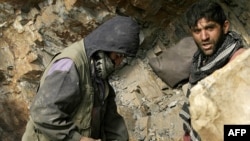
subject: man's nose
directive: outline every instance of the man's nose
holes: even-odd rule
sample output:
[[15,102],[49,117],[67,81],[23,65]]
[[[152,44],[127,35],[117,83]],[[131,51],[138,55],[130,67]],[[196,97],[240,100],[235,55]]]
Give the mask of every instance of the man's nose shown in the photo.
[[208,39],[209,37],[209,35],[206,30],[202,30],[200,34],[200,37],[202,41],[204,41]]

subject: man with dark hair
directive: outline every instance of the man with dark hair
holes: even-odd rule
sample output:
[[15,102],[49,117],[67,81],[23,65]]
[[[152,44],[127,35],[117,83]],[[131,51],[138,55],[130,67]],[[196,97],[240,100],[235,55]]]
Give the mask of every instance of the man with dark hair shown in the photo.
[[41,79],[37,93],[31,105],[30,112],[30,119],[27,124],[25,132],[21,141],[33,141],[37,140],[42,141],[95,141],[99,140],[106,141],[125,141],[129,140],[127,129],[124,119],[118,114],[115,99],[115,92],[108,82],[108,78],[115,70],[119,69],[129,62],[127,61],[136,55],[139,45],[139,26],[131,17],[119,16],[115,16],[101,25],[83,39],[66,48],[54,57],[46,69]]
[[[192,5],[188,10],[186,14],[187,23],[190,29],[191,34],[196,44],[198,49],[196,53],[194,54],[191,67],[189,81],[189,88],[187,92],[187,98],[190,94],[190,89],[199,81],[211,74],[216,70],[220,69],[233,59],[244,51],[242,40],[239,34],[233,31],[229,31],[230,24],[222,8],[218,3],[207,0],[201,0]],[[184,141],[200,141],[201,139],[195,130],[191,127],[191,119],[189,111],[189,102],[185,102],[183,106],[180,115],[184,122],[184,129],[185,133],[184,137]]]

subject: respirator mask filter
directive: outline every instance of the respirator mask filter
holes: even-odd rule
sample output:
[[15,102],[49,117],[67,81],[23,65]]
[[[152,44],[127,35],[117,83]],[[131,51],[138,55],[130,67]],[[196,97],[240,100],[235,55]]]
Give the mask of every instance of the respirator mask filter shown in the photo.
[[97,76],[103,79],[105,79],[111,74],[114,72],[115,68],[114,64],[110,58],[102,51],[98,51],[95,58],[96,58],[95,61],[95,70],[96,70],[95,72]]

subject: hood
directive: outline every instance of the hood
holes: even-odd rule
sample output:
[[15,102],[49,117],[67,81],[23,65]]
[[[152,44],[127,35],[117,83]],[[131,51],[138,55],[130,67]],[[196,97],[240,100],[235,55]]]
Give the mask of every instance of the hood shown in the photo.
[[88,57],[90,58],[94,53],[98,51],[115,52],[122,53],[126,55],[131,57],[135,56],[139,46],[139,30],[140,32],[139,25],[130,17],[120,16],[116,16],[105,22],[98,27],[88,35],[86,36],[84,40],[86,52]]

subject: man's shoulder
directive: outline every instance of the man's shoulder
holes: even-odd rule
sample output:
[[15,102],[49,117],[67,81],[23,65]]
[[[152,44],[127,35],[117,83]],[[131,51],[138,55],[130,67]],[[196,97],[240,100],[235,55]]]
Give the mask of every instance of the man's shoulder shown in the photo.
[[230,59],[230,61],[229,62],[233,60],[239,55],[243,53],[243,52],[247,50],[247,48],[241,48],[236,51],[234,53]]

